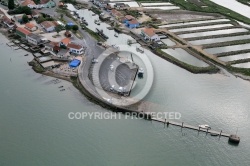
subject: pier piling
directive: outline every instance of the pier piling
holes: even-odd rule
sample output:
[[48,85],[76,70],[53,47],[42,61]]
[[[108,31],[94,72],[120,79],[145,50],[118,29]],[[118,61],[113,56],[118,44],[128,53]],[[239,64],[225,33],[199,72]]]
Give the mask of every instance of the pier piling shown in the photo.
[[219,136],[220,139],[222,132],[222,131],[221,129]]

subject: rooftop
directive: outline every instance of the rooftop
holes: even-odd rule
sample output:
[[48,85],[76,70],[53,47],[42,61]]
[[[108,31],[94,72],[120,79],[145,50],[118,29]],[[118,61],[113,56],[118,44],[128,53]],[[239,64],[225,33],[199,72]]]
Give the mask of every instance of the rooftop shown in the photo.
[[29,31],[23,28],[19,27],[18,28],[17,26],[16,31],[18,31],[26,35],[29,35],[31,33]]
[[3,22],[4,22],[8,24],[14,24],[11,20],[11,18],[10,20],[7,16],[3,16]]
[[44,21],[40,24],[44,27],[47,28],[53,27],[51,26],[56,26],[56,23],[53,21]]
[[63,38],[65,39],[61,40],[61,43],[65,44],[63,45],[68,45],[70,43],[70,39],[68,38]]
[[138,21],[134,19],[134,20],[129,21],[129,24],[138,24],[139,22]]
[[155,32],[153,28],[144,28],[142,31],[147,35],[150,37],[154,36],[155,34]]
[[41,40],[43,38],[41,36],[36,34],[31,33],[27,35],[29,36],[29,37],[37,40]]
[[129,20],[136,19],[134,17],[130,15],[126,15],[125,18]]
[[70,48],[79,49],[83,48],[81,45],[73,43],[69,43],[67,47]]
[[51,0],[40,0],[40,4],[45,4],[49,2]]
[[30,4],[31,5],[36,5],[33,0],[26,0],[20,5],[22,6],[26,6]]
[[30,23],[26,23],[25,26],[26,27],[29,29],[31,29],[37,26],[33,25],[35,24]]

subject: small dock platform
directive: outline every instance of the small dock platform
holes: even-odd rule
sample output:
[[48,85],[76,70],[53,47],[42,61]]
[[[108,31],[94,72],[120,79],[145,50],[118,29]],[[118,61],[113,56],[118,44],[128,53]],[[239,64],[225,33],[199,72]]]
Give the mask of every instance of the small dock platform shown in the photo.
[[217,131],[209,129],[204,129],[197,127],[199,126],[194,126],[183,123],[176,122],[172,121],[167,121],[166,119],[166,121],[162,119],[155,118],[151,118],[152,121],[155,121],[160,122],[165,124],[163,125],[167,125],[170,124],[176,126],[178,126],[182,128],[186,128],[198,131],[209,133],[214,134],[218,134],[218,136],[229,137],[230,137],[230,134],[226,133],[223,133],[221,129],[221,131]]
[[15,46],[15,43],[11,42],[5,44],[10,47]]

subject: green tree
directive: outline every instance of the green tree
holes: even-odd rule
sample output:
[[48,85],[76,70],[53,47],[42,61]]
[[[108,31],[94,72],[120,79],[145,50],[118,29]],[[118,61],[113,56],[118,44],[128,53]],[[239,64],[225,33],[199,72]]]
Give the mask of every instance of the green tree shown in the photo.
[[67,25],[65,27],[66,30],[71,30],[71,26]]
[[72,28],[73,31],[77,31],[79,29],[78,25],[73,25]]
[[60,13],[60,17],[62,20],[64,15],[62,13],[61,15]]
[[15,8],[14,0],[8,0],[8,8],[11,10]]
[[55,30],[57,33],[58,34],[61,30],[62,32],[63,27],[61,25],[57,25],[55,28]]
[[31,9],[27,6],[21,6],[19,7],[20,9],[20,13],[25,13],[26,15],[30,15],[32,13]]
[[25,13],[22,17],[22,21],[23,23],[27,23],[29,20],[27,15]]

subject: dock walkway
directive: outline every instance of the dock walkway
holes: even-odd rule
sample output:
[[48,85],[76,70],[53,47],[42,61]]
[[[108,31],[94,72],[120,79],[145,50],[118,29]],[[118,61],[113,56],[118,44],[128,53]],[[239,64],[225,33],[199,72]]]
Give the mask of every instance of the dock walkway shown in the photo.
[[176,126],[183,127],[181,128],[186,128],[190,129],[204,132],[208,133],[217,134],[220,136],[228,137],[231,135],[227,133],[223,133],[221,129],[221,131],[210,130],[202,129],[197,126],[198,127],[190,125],[183,123],[176,122],[172,121],[166,121],[162,119],[155,118],[151,118],[152,121],[155,121],[160,122],[166,124],[170,124]]

